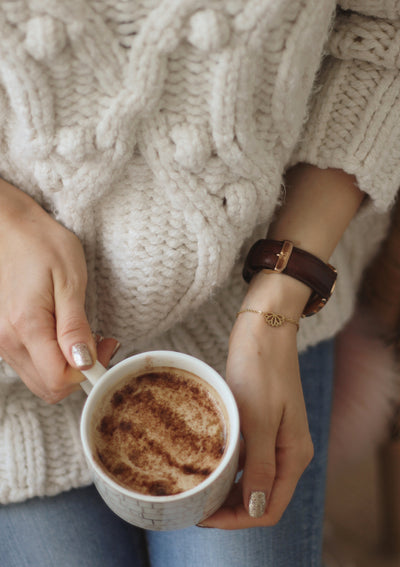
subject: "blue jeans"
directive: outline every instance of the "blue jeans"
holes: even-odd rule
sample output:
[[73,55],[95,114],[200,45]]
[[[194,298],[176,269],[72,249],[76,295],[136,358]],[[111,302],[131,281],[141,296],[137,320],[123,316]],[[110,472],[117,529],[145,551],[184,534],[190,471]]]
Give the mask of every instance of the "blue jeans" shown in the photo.
[[299,358],[311,433],[313,438],[315,453],[314,459],[300,480],[292,500],[278,525],[270,528],[258,528],[236,531],[205,529],[196,527],[170,532],[144,532],[120,520],[104,504],[93,487],[73,490],[54,497],[42,499],[36,498],[23,503],[0,507],[0,567],[260,567],[321,567],[322,530],[324,510],[325,478],[332,387],[333,343],[328,341],[311,348]]

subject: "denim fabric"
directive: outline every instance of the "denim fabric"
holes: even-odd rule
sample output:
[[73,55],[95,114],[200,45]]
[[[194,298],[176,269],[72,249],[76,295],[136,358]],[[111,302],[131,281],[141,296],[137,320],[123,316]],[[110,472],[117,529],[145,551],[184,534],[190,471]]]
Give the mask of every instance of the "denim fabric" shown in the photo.
[[143,533],[118,518],[102,501],[95,488],[91,487],[74,490],[49,498],[34,498],[23,503],[0,507],[0,567],[146,567],[146,553]]
[[[24,503],[0,507],[0,566],[5,567],[145,567],[245,567],[320,567],[325,489],[325,477],[331,401],[333,357],[333,341],[327,341],[307,350],[300,358],[300,364],[309,422],[315,450],[314,459],[301,478],[292,500],[278,525],[271,528],[259,528],[237,531],[205,529],[195,527],[171,532],[144,532],[125,523],[108,510],[93,487],[75,490],[50,498],[35,498]],[[148,564],[147,552],[151,560]]]

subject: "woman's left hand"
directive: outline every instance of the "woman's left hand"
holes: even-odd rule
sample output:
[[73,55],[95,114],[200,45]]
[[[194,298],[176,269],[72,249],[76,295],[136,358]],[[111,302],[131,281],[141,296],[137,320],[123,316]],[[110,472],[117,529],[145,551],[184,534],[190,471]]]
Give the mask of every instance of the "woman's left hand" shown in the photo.
[[[238,317],[231,334],[226,376],[238,403],[244,442],[243,457],[244,464],[242,481],[235,486],[225,505],[201,525],[229,529],[237,529],[255,526],[269,526],[277,523],[288,505],[300,477],[313,456],[313,446],[309,431],[299,372],[295,325],[288,323],[276,328],[268,327],[260,314],[243,313]],[[268,237],[278,240],[288,239],[298,247],[327,261],[364,198],[355,177],[337,169],[321,169],[308,164],[298,164],[286,172],[284,202],[268,231]],[[309,298],[311,290],[299,281],[282,273],[265,275],[260,273],[253,277],[241,309],[249,308],[282,314],[293,319],[300,316]]]
[[[244,440],[242,448],[243,476],[239,483],[235,485],[223,507],[200,525],[205,526],[226,529],[238,529],[259,526],[271,526],[278,522],[291,499],[298,481],[313,456],[313,445],[310,436],[299,371],[295,324],[286,322],[281,327],[269,327],[260,314],[245,312],[238,317],[232,331],[227,366],[227,380],[237,401],[241,422],[241,430]],[[249,296],[255,298],[256,293]]]

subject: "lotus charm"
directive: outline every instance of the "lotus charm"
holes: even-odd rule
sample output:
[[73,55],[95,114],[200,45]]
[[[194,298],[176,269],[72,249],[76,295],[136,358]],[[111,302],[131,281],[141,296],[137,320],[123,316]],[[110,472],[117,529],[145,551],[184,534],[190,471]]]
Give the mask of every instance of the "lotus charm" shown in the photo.
[[265,314],[264,312],[264,317],[266,324],[272,327],[278,327],[284,324],[284,323],[286,319],[285,317],[279,314],[270,312],[266,312]]
[[293,319],[277,313],[273,312],[266,312],[249,308],[245,308],[238,312],[237,312],[236,316],[246,312],[254,313],[262,315],[267,325],[273,327],[281,327],[284,323],[288,323],[292,324],[296,326],[297,330],[299,329],[299,320]]

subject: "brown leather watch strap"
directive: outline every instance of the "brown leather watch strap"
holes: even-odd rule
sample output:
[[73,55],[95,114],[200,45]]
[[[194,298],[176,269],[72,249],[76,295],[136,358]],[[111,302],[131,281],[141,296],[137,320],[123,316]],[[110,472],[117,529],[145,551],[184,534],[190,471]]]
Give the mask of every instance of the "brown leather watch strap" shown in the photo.
[[256,242],[250,250],[247,256],[243,270],[243,277],[248,283],[255,274],[262,270],[270,271],[274,273],[284,273],[302,282],[312,289],[312,293],[302,315],[308,316],[318,312],[327,302],[333,291],[337,277],[337,273],[334,267],[324,262],[317,257],[299,248],[294,247],[290,241],[279,241],[268,239],[263,239]]

